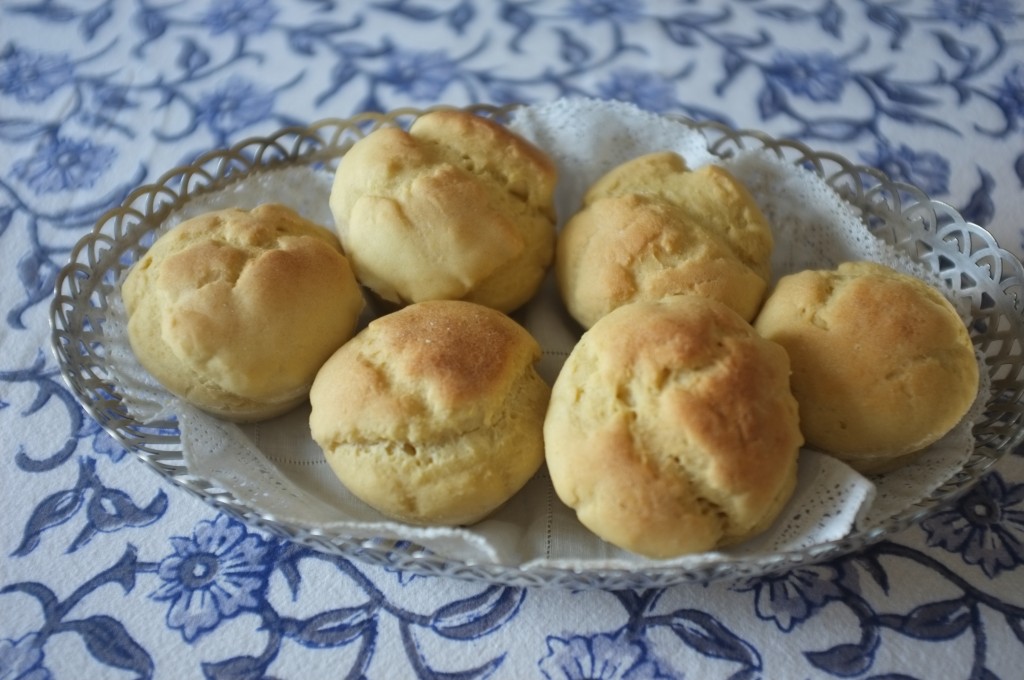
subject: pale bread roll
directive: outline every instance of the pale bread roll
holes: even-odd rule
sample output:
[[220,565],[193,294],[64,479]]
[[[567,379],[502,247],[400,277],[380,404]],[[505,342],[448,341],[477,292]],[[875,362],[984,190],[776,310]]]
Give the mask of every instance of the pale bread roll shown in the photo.
[[969,333],[951,303],[941,293],[919,279],[873,262],[842,263],[836,270],[804,271],[781,278],[754,323],[758,332],[788,349],[793,367],[792,389],[800,405],[802,429],[809,445],[834,455],[864,473],[885,472],[906,463],[912,454],[938,440],[960,421],[972,404],[979,390],[979,370]]
[[284,413],[303,401],[320,366],[353,333],[364,302],[361,290],[334,234],[282,205],[266,204],[252,210],[226,209],[188,219],[161,236],[130,270],[122,286],[130,344],[141,365],[170,392],[212,414],[235,421],[260,420]]
[[508,313],[532,298],[553,258],[555,235],[553,197],[557,176],[554,164],[539,148],[498,124],[465,111],[443,110],[426,114],[415,121],[408,132],[394,127],[378,129],[354,145],[340,161],[329,202],[340,238],[360,281],[386,301],[399,304],[437,299],[459,299],[479,303]]
[[773,247],[771,228],[749,191],[726,170],[713,164],[691,171],[679,155],[667,151],[640,156],[611,170],[588,190],[581,210],[571,217],[559,236],[556,255],[556,272],[561,295],[570,314],[586,329],[614,308],[636,301],[655,300],[674,294],[696,294],[723,302],[749,321],[755,317],[771,277],[770,260]]
[[621,548],[653,558],[666,558],[713,549],[752,537],[769,526],[793,493],[801,437],[796,402],[789,389],[789,360],[783,348],[760,337],[747,322],[720,302],[697,296],[685,295],[625,305],[610,312],[586,332],[567,360],[554,385],[544,427],[547,466],[557,494],[597,536]]
[[310,429],[335,474],[354,495],[390,518],[414,524],[457,525],[475,523],[501,505],[528,481],[543,462],[542,424],[550,390],[533,368],[540,355],[539,345],[526,330],[500,312],[474,303],[458,301],[430,301],[411,305],[377,319],[333,355],[318,374],[311,391]]

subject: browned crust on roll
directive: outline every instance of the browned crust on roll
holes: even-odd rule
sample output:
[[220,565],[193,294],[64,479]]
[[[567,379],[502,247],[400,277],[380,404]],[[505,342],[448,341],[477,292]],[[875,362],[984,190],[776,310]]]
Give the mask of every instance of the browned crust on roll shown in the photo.
[[330,200],[338,232],[360,280],[384,299],[399,304],[436,299],[463,299],[510,312],[532,297],[552,260],[555,240],[553,198],[557,177],[555,166],[541,150],[497,123],[460,110],[439,110],[418,118],[407,132],[397,128],[381,128],[354,145],[342,159],[337,170]]
[[282,413],[303,401],[319,366],[351,335],[363,305],[362,294],[336,237],[328,230],[305,219],[285,206],[267,203],[250,211],[231,209],[210,212],[185,221],[159,238],[127,276],[121,290],[128,315],[128,334],[133,350],[142,365],[172,393],[218,416],[241,421],[258,420]]
[[692,221],[699,222],[714,233],[722,236],[731,246],[739,259],[765,281],[771,278],[770,260],[773,244],[771,229],[753,196],[744,184],[723,167],[711,164],[690,170],[683,158],[674,152],[656,152],[642,156],[615,168],[597,181],[588,191],[584,199],[585,207],[604,198],[629,195],[642,195],[674,206]]
[[629,194],[602,199],[574,217],[561,235],[557,257],[558,282],[569,312],[586,328],[613,309],[632,302],[657,299],[678,294],[700,295],[726,303],[745,319],[754,319],[767,287],[767,281],[741,261],[730,244],[714,231],[706,228],[670,204],[644,196]]
[[781,347],[760,338],[744,320],[720,303],[696,296],[676,296],[662,301],[634,303],[612,311],[583,336],[556,381],[545,423],[546,458],[558,497],[575,510],[581,522],[605,540],[633,552],[660,558],[707,550],[748,538],[770,525],[794,489],[800,436],[796,404],[788,387],[789,360]]
[[617,167],[598,180],[587,192],[583,208],[568,221],[559,237],[556,254],[556,270],[560,292],[571,315],[586,328],[613,309],[632,302],[654,300],[673,294],[697,294],[723,302],[749,321],[754,318],[770,280],[770,260],[773,244],[771,229],[749,191],[725,169],[712,165],[690,171],[681,157],[668,151],[644,155]]
[[873,262],[844,263],[835,270],[805,271],[781,278],[754,324],[759,332],[787,348],[793,362],[793,391],[801,405],[803,429],[809,445],[839,457],[863,472],[882,472],[906,461],[906,456],[938,440],[958,423],[978,395],[979,369],[967,328],[947,299],[923,281]]
[[541,349],[527,331],[506,316],[485,306],[459,301],[430,301],[411,305],[376,320],[333,356],[319,373],[311,391],[311,432],[337,476],[354,494],[389,517],[416,524],[464,524],[478,521],[508,499],[535,473],[543,460],[542,421],[550,390],[533,368]]

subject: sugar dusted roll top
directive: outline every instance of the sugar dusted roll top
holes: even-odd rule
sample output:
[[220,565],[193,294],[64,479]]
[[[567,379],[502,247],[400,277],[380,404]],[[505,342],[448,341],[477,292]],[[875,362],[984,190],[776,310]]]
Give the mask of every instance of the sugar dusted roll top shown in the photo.
[[573,350],[554,385],[544,427],[547,463],[556,493],[597,536],[621,548],[653,558],[668,558],[736,543],[759,533],[770,525],[793,493],[801,436],[796,402],[789,389],[789,360],[783,348],[758,336],[747,322],[722,303],[698,296],[686,295],[620,306],[596,322]]
[[553,197],[557,177],[554,165],[540,149],[499,124],[464,111],[440,110],[419,117],[408,131],[393,127],[380,128],[352,146],[338,165],[330,197],[330,205],[341,240],[360,281],[384,300],[399,304],[439,299],[456,299],[476,302],[508,313],[532,298],[552,260],[555,240]]
[[459,525],[475,523],[501,505],[522,487],[543,463],[542,425],[550,390],[534,369],[541,350],[531,334],[504,314],[478,304],[459,301],[429,301],[412,304],[375,320],[331,357],[320,371],[311,390],[310,431],[337,477],[353,494],[388,517],[413,524]]
[[265,204],[250,211],[230,209],[207,213],[181,223],[159,238],[128,274],[121,289],[128,317],[128,337],[137,359],[168,391],[212,414],[234,421],[255,421],[284,413],[303,401],[320,366],[353,332],[364,303],[361,290],[334,234],[281,205]]

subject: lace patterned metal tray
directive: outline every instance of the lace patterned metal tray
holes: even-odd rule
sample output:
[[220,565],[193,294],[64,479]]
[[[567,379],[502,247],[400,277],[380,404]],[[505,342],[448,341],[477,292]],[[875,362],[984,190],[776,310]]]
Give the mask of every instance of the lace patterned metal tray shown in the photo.
[[[1024,311],[1024,267],[982,228],[967,222],[951,207],[933,200],[914,187],[894,182],[876,170],[853,164],[838,155],[814,151],[798,141],[775,139],[760,132],[729,129],[716,123],[679,120],[705,134],[712,152],[723,159],[743,149],[764,149],[818,174],[859,212],[874,234],[940,275],[957,296],[970,302],[972,340],[988,361],[993,393],[974,432],[976,446],[965,467],[921,501],[876,526],[812,548],[749,558],[730,559],[694,570],[654,566],[632,569],[571,570],[548,567],[521,568],[495,564],[456,562],[404,540],[356,539],[286,523],[259,512],[209,480],[190,474],[183,458],[179,433],[174,421],[142,423],[133,419],[123,403],[123,394],[106,364],[104,326],[109,298],[122,272],[138,259],[152,241],[154,231],[166,216],[196,197],[225,188],[239,179],[283,167],[302,165],[332,169],[355,141],[381,126],[408,125],[425,110],[403,109],[383,114],[364,114],[346,120],[326,119],[305,127],[286,128],[269,137],[248,139],[228,149],[208,153],[190,165],[169,171],[155,183],[139,187],[117,208],[106,213],[76,247],[57,278],[51,311],[52,343],[62,374],[74,395],[105,430],[158,474],[249,525],[326,552],[413,572],[521,586],[545,585],[572,588],[638,588],[762,575],[840,556],[885,538],[934,513],[940,506],[962,494],[1001,456],[1014,449],[1024,438]],[[467,108],[478,114],[505,121],[511,109],[480,105]]]

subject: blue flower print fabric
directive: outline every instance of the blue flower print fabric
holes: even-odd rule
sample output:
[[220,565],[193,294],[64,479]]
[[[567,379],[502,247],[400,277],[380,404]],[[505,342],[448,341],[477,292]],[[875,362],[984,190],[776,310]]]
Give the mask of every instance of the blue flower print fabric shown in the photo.
[[521,678],[631,680],[690,678],[1018,678],[1024,651],[1024,458],[1019,445],[969,492],[908,530],[838,560],[796,566],[762,578],[623,591],[533,589],[415,574],[325,554],[246,524],[153,475],[88,415],[69,392],[51,352],[48,317],[55,279],[80,238],[136,188],[207,152],[294,125],[369,111],[435,105],[538,103],[575,95],[628,101],[655,113],[685,115],[797,139],[913,184],[991,230],[1003,248],[1019,257],[1024,249],[1024,7],[1010,0],[727,0],[495,0],[383,0],[376,2],[253,0],[19,0],[0,4],[0,407],[2,545],[0,560],[0,679],[115,678]]

